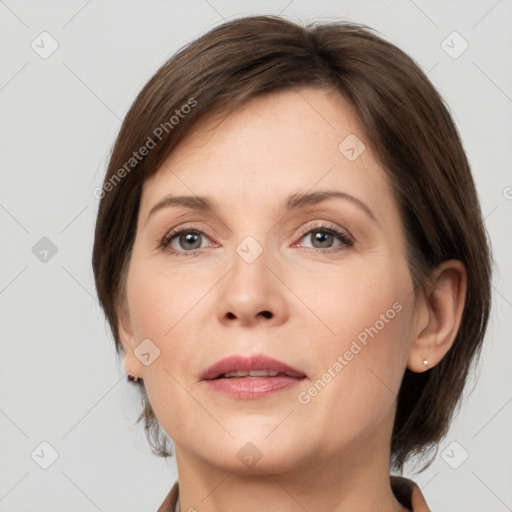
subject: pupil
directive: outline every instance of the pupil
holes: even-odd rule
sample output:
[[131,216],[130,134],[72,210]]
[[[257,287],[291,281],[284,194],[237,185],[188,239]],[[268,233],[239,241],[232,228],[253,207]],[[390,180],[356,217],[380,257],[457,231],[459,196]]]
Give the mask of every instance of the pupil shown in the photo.
[[[189,246],[194,244],[194,238],[197,238],[198,235],[193,233],[189,233],[184,236],[185,240],[189,245]],[[196,242],[197,244],[197,239]],[[192,247],[195,248],[197,247]]]
[[[328,236],[329,237],[333,235],[323,232],[316,232],[315,238],[315,242],[316,241],[320,243],[324,243],[329,240]],[[327,236],[327,241],[326,239]]]

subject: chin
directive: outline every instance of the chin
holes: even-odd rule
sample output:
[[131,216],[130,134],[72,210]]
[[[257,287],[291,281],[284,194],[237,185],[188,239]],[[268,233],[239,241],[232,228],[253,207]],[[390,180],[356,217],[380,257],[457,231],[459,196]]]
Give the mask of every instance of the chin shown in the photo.
[[[300,465],[304,455],[305,446],[292,435],[283,433],[279,436],[276,431],[268,435],[271,430],[266,429],[256,433],[251,429],[250,433],[246,431],[243,435],[236,435],[233,431],[234,439],[229,439],[229,443],[217,443],[213,449],[205,448],[204,452],[208,453],[208,463],[224,470],[253,476],[257,475],[280,474],[288,472]],[[302,449],[300,453],[297,448],[298,444]]]

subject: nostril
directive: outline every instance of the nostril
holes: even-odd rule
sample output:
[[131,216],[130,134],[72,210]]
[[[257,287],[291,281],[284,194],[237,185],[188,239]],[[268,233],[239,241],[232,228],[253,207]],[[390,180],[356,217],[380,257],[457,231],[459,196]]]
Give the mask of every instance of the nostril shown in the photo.
[[[266,310],[258,313],[266,318],[272,318],[273,314],[269,311]],[[230,319],[235,319],[236,317],[236,315],[231,312],[228,312],[226,316]]]

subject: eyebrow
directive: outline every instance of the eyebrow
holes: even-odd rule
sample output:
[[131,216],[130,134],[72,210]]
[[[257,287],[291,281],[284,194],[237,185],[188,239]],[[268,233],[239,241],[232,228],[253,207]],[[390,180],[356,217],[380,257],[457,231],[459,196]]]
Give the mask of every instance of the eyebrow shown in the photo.
[[[296,193],[288,196],[284,202],[283,209],[285,214],[299,210],[308,206],[318,204],[332,198],[348,200],[357,206],[367,214],[372,220],[378,224],[376,217],[370,208],[363,202],[359,199],[347,193],[339,191],[317,191],[309,193]],[[146,223],[155,212],[165,208],[179,206],[206,213],[216,213],[218,210],[218,205],[216,201],[209,197],[203,196],[178,196],[168,195],[151,208],[146,219]]]

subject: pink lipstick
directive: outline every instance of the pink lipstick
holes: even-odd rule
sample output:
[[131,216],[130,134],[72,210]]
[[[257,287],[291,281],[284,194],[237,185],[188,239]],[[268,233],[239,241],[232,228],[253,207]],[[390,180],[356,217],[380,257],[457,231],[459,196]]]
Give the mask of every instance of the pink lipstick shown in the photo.
[[220,360],[205,370],[200,377],[211,390],[228,395],[234,398],[245,399],[261,398],[279,391],[290,389],[296,386],[306,378],[304,372],[273,358],[260,354],[255,354],[248,356],[235,355]]

